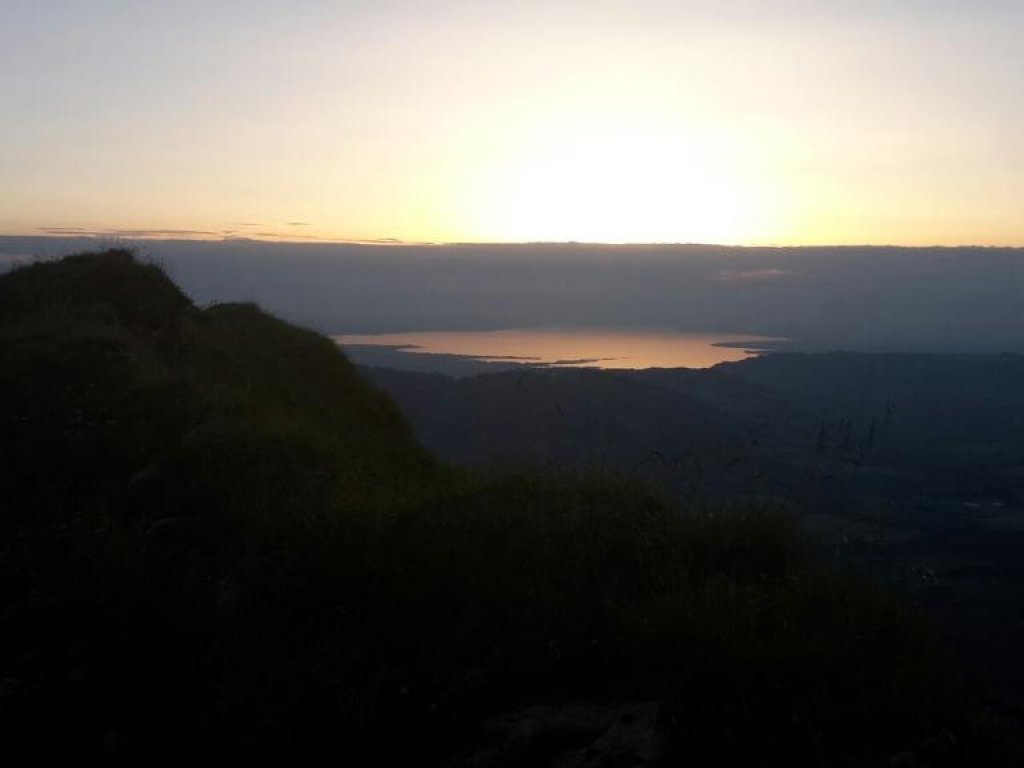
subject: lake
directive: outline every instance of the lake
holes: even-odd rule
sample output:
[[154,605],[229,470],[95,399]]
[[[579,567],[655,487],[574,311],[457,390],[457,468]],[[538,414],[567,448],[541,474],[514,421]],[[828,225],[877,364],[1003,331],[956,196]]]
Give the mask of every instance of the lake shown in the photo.
[[380,349],[399,355],[434,355],[453,356],[483,363],[528,365],[551,367],[588,367],[612,369],[671,368],[706,368],[721,363],[741,360],[777,345],[783,339],[742,333],[718,334],[657,330],[508,329],[491,331],[423,332],[347,335],[332,337],[359,363],[360,353]]

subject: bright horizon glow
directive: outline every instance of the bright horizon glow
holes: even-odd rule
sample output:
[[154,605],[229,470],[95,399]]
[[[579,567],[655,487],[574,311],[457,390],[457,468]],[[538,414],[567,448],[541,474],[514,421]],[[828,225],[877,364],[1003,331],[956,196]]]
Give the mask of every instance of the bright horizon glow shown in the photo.
[[506,242],[524,236],[532,242],[584,241],[591,242],[670,242],[685,231],[692,242],[738,242],[750,240],[760,212],[753,184],[718,145],[719,141],[690,129],[652,122],[645,124],[634,116],[596,115],[560,123],[553,121],[525,139],[519,151],[510,153],[488,179],[488,191],[475,215],[481,222],[481,231]]
[[0,101],[6,109],[0,154],[0,234],[97,233],[130,237],[246,238],[285,241],[716,243],[730,245],[1024,245],[1024,152],[1019,137],[1024,118],[1018,32],[1024,25],[1024,4],[1007,0],[905,0],[897,4],[880,0],[571,0],[498,6],[446,0],[412,0],[204,3],[188,0],[162,7],[100,0],[15,1],[0,31]]

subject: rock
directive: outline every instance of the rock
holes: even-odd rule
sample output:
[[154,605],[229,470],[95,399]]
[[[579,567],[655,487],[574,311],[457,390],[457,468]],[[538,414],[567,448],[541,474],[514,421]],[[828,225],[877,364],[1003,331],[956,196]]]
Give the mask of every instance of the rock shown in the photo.
[[486,722],[482,729],[485,745],[450,763],[450,768],[510,768],[544,766],[552,768],[636,768],[657,765],[662,755],[662,741],[658,724],[660,708],[658,702],[631,702],[620,704],[586,703],[534,706],[501,715]]
[[889,764],[890,768],[913,768],[919,764],[912,751],[902,751],[891,754],[889,758]]
[[553,764],[559,768],[630,768],[656,765],[660,760],[662,752],[661,736],[658,724],[658,706],[652,702],[624,705],[615,715],[606,731],[588,747],[566,756]]

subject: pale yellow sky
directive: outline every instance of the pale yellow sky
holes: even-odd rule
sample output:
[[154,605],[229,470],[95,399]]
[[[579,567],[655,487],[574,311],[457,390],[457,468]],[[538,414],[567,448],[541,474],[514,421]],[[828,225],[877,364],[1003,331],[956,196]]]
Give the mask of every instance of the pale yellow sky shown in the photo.
[[984,2],[839,0],[668,2],[664,0],[472,3],[456,0],[175,3],[173,7],[96,0],[16,2],[0,31],[0,103],[5,108],[0,143],[0,233],[27,234],[57,228],[209,233],[202,236],[457,241],[716,242],[734,244],[1024,244],[1024,55],[1018,41],[1024,7],[1006,0]]

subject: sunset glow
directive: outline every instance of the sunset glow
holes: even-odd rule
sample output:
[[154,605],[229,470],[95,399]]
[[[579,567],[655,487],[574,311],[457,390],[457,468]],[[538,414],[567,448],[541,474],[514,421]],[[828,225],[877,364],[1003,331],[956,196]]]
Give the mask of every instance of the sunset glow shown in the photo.
[[520,149],[495,162],[495,169],[477,212],[482,230],[501,240],[621,242],[676,242],[684,232],[694,242],[745,242],[755,239],[757,222],[768,205],[729,156],[719,139],[672,123],[643,122],[632,116],[625,119],[612,114],[549,124],[525,136]]
[[172,7],[87,0],[41,4],[15,2],[0,31],[0,101],[4,106],[0,234],[96,233],[109,236],[437,242],[561,241],[762,244],[862,243],[1019,245],[1023,243],[1024,158],[1019,138],[1024,119],[1024,76],[1016,32],[1024,22],[1024,5],[1003,0],[967,4],[836,0],[800,0],[667,3],[660,0],[496,4],[393,0],[378,3],[278,2],[206,4],[185,0]]

